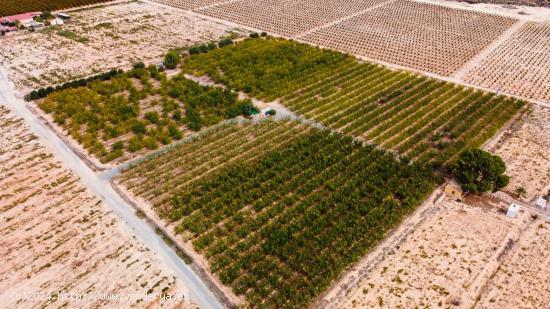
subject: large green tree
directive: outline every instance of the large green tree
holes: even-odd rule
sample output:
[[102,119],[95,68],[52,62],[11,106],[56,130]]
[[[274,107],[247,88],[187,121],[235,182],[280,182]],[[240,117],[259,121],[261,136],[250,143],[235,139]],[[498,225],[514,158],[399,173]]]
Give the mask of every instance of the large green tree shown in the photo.
[[463,190],[477,194],[490,191],[495,192],[506,186],[509,182],[509,177],[504,174],[506,170],[506,166],[503,160],[498,156],[479,149],[470,149],[462,152],[454,166],[453,171],[461,184]]

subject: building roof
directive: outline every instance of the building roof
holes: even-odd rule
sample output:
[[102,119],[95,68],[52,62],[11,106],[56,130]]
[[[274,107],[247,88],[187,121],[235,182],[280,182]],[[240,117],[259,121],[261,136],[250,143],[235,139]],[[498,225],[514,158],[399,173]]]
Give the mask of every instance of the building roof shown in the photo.
[[16,15],[8,16],[7,16],[0,19],[0,22],[11,22],[25,20],[33,19],[33,17],[41,15],[41,12],[30,12],[26,13]]
[[536,205],[540,207],[545,208],[547,205],[547,201],[543,197],[539,197],[535,202]]

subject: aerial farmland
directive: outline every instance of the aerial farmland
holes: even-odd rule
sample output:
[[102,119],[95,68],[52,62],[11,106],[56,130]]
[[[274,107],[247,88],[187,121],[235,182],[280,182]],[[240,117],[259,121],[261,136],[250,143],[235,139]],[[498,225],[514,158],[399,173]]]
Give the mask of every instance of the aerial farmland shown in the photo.
[[185,0],[23,1],[4,2],[0,10],[0,228],[0,308],[546,308],[549,302],[550,224],[550,9],[544,1],[348,0],[313,1]]

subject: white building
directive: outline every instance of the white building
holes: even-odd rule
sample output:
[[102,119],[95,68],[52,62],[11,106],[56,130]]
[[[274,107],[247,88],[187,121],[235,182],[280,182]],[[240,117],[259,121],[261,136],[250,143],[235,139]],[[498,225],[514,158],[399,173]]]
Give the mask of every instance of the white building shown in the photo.
[[547,203],[546,199],[542,198],[544,197],[539,197],[535,202],[536,205],[541,208],[546,209]]
[[511,204],[507,211],[506,216],[512,218],[516,218],[518,216],[519,210],[519,206],[515,204]]

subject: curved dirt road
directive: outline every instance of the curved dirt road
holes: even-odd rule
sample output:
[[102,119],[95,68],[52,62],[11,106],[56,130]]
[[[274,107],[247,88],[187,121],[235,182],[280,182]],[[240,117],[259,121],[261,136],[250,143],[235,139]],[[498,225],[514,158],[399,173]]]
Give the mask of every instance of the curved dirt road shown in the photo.
[[134,212],[132,207],[125,202],[112,188],[108,179],[95,173],[52,131],[26,107],[24,102],[15,96],[10,83],[4,71],[0,69],[0,104],[4,105],[10,109],[18,116],[22,118],[44,145],[52,151],[57,159],[63,163],[80,177],[85,185],[111,209],[124,222],[132,229],[135,236],[158,255],[161,260],[173,271],[175,276],[181,280],[188,291],[188,296],[202,308],[223,308],[216,298],[198,277],[155,232],[148,224],[137,217]]

